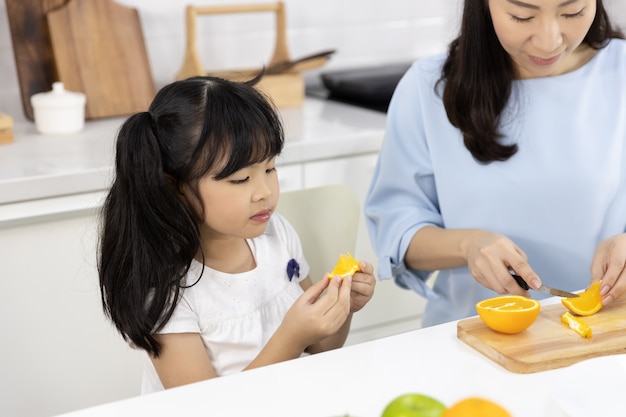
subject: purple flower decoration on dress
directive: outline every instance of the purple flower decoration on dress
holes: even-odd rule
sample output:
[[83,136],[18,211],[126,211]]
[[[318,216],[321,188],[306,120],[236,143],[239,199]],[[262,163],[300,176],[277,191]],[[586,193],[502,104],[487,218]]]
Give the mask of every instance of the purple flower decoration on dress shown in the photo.
[[298,263],[295,259],[292,259],[288,262],[287,267],[287,274],[290,282],[292,280],[293,276],[299,277],[300,275],[299,271],[300,267]]

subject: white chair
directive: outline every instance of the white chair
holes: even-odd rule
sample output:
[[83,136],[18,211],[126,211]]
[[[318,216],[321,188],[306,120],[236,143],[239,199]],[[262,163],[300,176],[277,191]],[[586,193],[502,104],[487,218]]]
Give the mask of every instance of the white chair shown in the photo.
[[360,213],[360,203],[355,193],[347,187],[342,185],[330,185],[292,191],[283,192],[280,196],[277,211],[289,220],[300,236],[305,257],[310,265],[310,278],[314,283],[323,277],[324,273],[330,272],[339,258],[339,254],[351,252],[355,257],[355,251]]

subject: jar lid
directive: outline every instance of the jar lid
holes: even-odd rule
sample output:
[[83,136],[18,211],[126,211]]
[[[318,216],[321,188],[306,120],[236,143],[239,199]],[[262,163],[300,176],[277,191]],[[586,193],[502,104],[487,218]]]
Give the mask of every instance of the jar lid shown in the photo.
[[39,93],[35,94],[31,96],[31,105],[39,107],[66,107],[83,106],[87,100],[83,93],[65,91],[63,82],[54,82],[52,85],[52,91]]

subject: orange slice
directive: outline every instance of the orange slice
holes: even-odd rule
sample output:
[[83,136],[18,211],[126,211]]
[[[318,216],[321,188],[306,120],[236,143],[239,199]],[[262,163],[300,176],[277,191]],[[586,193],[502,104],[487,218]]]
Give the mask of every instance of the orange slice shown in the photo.
[[570,311],[578,315],[587,316],[597,313],[603,306],[601,300],[602,299],[600,292],[601,280],[590,285],[590,287],[585,291],[579,294],[579,297],[567,298],[562,299],[562,304]]
[[355,273],[360,270],[359,263],[358,259],[352,257],[352,256],[349,252],[347,255],[341,254],[340,255],[339,259],[334,268],[330,273],[329,278],[330,279],[335,276],[339,276],[343,279],[347,276],[351,276]]
[[561,317],[561,321],[569,326],[573,330],[577,332],[581,337],[586,338],[592,338],[592,331],[590,327],[579,317],[574,316],[569,312],[565,312]]
[[508,411],[498,404],[488,399],[477,397],[468,397],[457,402],[445,410],[441,415],[441,417],[512,417]]
[[476,304],[476,309],[479,316],[487,326],[496,331],[511,334],[518,333],[529,327],[536,319],[540,311],[540,303],[536,300],[521,296],[515,295],[505,295],[483,300]]

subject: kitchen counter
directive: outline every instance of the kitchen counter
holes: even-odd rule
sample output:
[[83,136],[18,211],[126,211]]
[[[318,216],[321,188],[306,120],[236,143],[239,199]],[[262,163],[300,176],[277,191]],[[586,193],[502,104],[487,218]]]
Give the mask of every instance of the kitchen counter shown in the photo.
[[[76,134],[52,136],[41,135],[36,132],[34,123],[27,121],[17,121],[14,128],[15,143],[0,145],[0,225],[14,222],[27,216],[44,215],[48,208],[57,211],[83,209],[99,203],[103,192],[111,183],[114,158],[114,145],[116,133],[125,118],[114,118],[87,121],[84,130]],[[281,109],[286,135],[286,145],[279,161],[279,165],[286,165],[377,152],[383,137],[386,115],[379,112],[315,98],[307,98],[301,108]]]
[[[611,356],[584,361],[566,368],[529,374],[517,374],[506,370],[457,339],[456,334],[457,321],[388,337],[344,348],[157,393],[70,413],[67,417],[133,416],[142,415],[229,416],[308,417],[379,417],[387,403],[400,394],[414,392],[433,396],[448,405],[470,396],[480,396],[495,401],[504,407],[515,417],[571,417],[615,415],[622,402],[620,394],[626,380],[626,355]],[[565,400],[573,402],[566,415]],[[553,303],[559,300],[549,299],[543,303]]]

